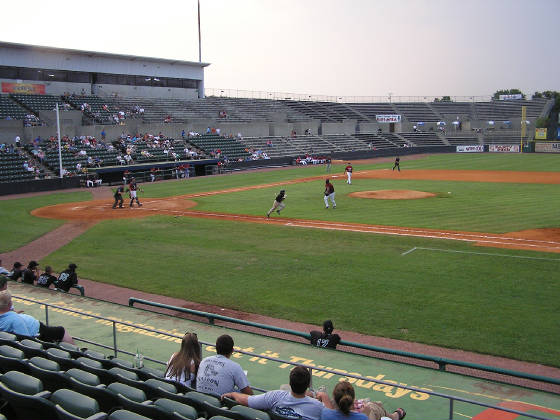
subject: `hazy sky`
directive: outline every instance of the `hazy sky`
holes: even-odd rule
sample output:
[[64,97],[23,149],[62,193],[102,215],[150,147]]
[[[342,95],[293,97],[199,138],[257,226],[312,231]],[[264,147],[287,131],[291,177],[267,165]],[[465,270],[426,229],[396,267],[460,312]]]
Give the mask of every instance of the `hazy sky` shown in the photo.
[[[337,96],[385,96],[391,91],[394,96],[489,95],[498,89],[517,88],[530,95],[537,90],[560,90],[560,32],[559,28],[560,0],[220,0],[201,0],[202,40],[202,60],[211,64],[205,74],[207,88],[235,89]],[[106,52],[198,61],[197,0],[121,1],[98,0],[94,2],[27,0],[21,3],[12,1],[2,3],[1,41],[13,42]]]

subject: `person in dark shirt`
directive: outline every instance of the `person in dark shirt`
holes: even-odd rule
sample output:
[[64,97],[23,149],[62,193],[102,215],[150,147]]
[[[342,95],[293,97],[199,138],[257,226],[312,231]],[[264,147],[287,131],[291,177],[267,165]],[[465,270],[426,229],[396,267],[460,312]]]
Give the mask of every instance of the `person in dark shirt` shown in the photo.
[[16,281],[23,276],[23,270],[21,269],[22,265],[20,262],[15,262],[13,266],[12,270],[8,276],[6,276],[12,280]]
[[340,336],[337,334],[332,334],[334,329],[333,324],[331,320],[326,320],[323,324],[323,332],[317,331],[315,330],[310,332],[310,341],[311,345],[319,347],[330,348],[335,349],[338,344],[341,340]]
[[124,187],[119,185],[114,193],[114,198],[115,200],[112,207],[113,209],[117,207],[117,203],[118,204],[119,208],[123,208],[123,199],[122,194],[124,191]]
[[37,285],[42,287],[49,288],[51,284],[55,283],[57,279],[56,277],[52,275],[52,270],[51,266],[46,266],[45,268],[45,272],[38,277],[37,281]]
[[30,261],[27,267],[24,271],[23,274],[22,282],[28,284],[34,284],[38,277],[37,268],[39,265],[36,261],[32,260],[33,261]]
[[280,214],[280,211],[285,208],[285,204],[283,201],[286,199],[287,195],[285,194],[285,190],[281,190],[277,196],[276,197],[272,207],[267,213],[267,218],[269,218],[271,213],[276,210],[277,213]]
[[396,167],[400,173],[400,157],[397,156],[395,159],[394,167],[392,168],[393,172]]
[[77,267],[76,264],[71,263],[66,270],[61,273],[55,283],[55,287],[65,292],[68,292],[70,288],[78,283],[77,275],[75,271]]

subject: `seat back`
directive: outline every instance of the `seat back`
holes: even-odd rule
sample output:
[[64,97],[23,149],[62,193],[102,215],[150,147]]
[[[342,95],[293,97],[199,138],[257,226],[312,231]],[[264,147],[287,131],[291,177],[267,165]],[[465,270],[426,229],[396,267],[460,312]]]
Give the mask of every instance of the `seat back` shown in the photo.
[[213,405],[206,401],[203,401],[204,411],[207,415],[204,417],[208,418],[216,416],[220,416],[232,419],[236,419],[236,413],[231,412],[227,407],[222,407]]
[[152,420],[148,417],[146,417],[136,413],[135,413],[128,410],[120,409],[114,411],[108,415],[107,419],[110,420]]
[[198,416],[197,410],[193,407],[170,399],[164,398],[158,398],[154,403],[154,405],[165,411],[170,414],[177,413],[183,418],[192,419],[196,419]]
[[27,373],[29,372],[28,366],[25,362],[25,355],[21,350],[16,348],[9,345],[0,345],[0,372],[5,373],[14,370]]
[[65,410],[75,415],[83,418],[88,417],[100,412],[100,408],[98,402],[94,399],[69,389],[59,389],[53,393],[49,399],[56,405],[60,406]]
[[112,392],[107,390],[104,385],[100,385],[94,386],[83,383],[79,381],[74,377],[69,377],[69,384],[71,389],[82,394],[87,395],[95,399],[98,403],[102,411],[106,412],[110,412],[114,408],[119,406],[118,396]]
[[30,419],[47,420],[57,418],[56,410],[53,403],[46,398],[51,394],[47,391],[41,392],[43,388],[41,380],[19,372],[12,371],[5,374],[0,377],[0,394],[4,400],[8,402],[9,407],[13,410],[16,418],[23,419]]
[[114,382],[107,386],[107,390],[117,395],[120,394],[126,398],[139,403],[143,402],[147,400],[146,394],[142,390],[126,384],[117,382]]
[[[67,379],[63,372],[58,370],[44,369],[42,367],[38,366],[31,361],[30,360],[28,364],[31,375],[41,380],[45,389],[52,392],[64,387],[67,386]],[[59,365],[53,361],[37,357],[36,356],[35,361],[36,363],[38,358],[40,362],[41,363],[46,366],[50,365],[46,363],[40,361],[52,362],[55,366],[49,366],[55,368]]]
[[66,371],[64,375],[69,378],[71,377],[82,383],[92,386],[96,386],[100,384],[100,380],[98,376],[94,374],[84,370],[74,368]]
[[236,405],[231,408],[231,412],[235,414],[235,419],[250,420],[270,420],[270,417],[268,413],[248,407],[240,405]]

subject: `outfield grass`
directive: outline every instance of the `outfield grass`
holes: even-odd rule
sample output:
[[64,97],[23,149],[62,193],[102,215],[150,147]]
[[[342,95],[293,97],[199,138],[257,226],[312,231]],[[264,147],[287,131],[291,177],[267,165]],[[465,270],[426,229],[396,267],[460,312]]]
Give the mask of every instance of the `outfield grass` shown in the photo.
[[0,204],[1,235],[0,248],[0,253],[10,251],[18,248],[26,244],[63,224],[65,221],[49,219],[44,219],[31,216],[30,212],[36,208],[62,203],[78,201],[91,200],[91,193],[85,192],[61,193],[56,193],[25,198],[1,201]]
[[[556,350],[560,344],[558,304],[558,275],[560,260],[559,256],[519,251],[478,248],[459,242],[392,237],[359,233],[330,231],[197,219],[157,216],[145,219],[108,221],[99,224],[40,263],[63,267],[70,259],[78,264],[83,277],[145,291],[298,321],[320,324],[325,318],[332,318],[338,328],[370,334],[457,348],[559,366]],[[551,258],[551,260],[524,259],[473,254],[459,254],[420,250],[401,256],[414,246],[521,256]]]

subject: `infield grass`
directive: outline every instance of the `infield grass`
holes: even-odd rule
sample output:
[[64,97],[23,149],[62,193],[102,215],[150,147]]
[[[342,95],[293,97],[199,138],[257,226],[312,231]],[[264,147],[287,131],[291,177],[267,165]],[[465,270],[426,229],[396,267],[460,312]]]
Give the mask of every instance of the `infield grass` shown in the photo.
[[63,220],[46,219],[34,217],[30,213],[33,209],[56,204],[70,202],[91,200],[91,193],[85,191],[83,192],[61,193],[56,193],[31,197],[0,201],[0,218],[1,222],[0,235],[0,253],[10,251],[18,248],[26,244],[63,224]]

